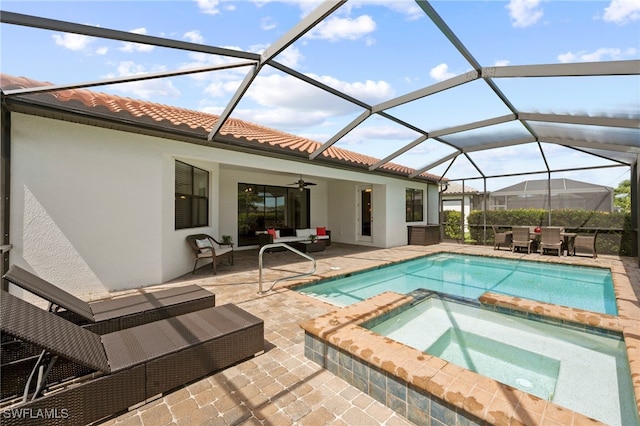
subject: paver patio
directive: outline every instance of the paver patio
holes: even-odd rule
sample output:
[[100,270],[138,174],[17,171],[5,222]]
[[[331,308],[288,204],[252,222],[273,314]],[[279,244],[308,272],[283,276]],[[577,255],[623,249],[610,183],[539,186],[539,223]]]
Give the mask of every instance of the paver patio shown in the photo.
[[[273,291],[258,295],[258,250],[236,251],[234,266],[221,264],[215,277],[210,266],[198,270],[195,276],[190,274],[156,288],[196,283],[216,293],[216,304],[234,303],[265,320],[265,353],[218,373],[190,384],[173,392],[105,422],[106,425],[309,425],[408,425],[412,423],[366,394],[304,357],[304,333],[298,324],[336,309],[331,305],[299,294],[286,288],[289,284],[310,280],[306,278],[278,283]],[[528,255],[494,250],[490,247],[450,244],[441,244],[434,246],[407,246],[389,249],[379,249],[334,243],[324,252],[314,254],[317,261],[316,278],[341,274],[440,251],[450,251],[518,258]],[[264,254],[264,286],[266,290],[274,279],[310,270],[310,263],[290,252]],[[633,286],[636,307],[640,290],[640,270],[635,259],[622,259],[615,256],[600,256],[596,260],[585,257],[563,257],[561,261],[585,265],[622,266]],[[544,256],[544,260],[559,261],[553,256]]]

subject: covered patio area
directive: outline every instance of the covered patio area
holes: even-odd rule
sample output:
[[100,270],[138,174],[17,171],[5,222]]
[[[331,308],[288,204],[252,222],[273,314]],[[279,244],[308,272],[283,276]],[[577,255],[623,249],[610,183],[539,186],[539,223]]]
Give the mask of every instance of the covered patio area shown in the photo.
[[[204,424],[220,425],[241,424],[285,425],[289,424],[306,425],[406,425],[414,423],[343,380],[304,356],[304,332],[298,324],[334,310],[334,306],[287,289],[291,285],[310,279],[306,278],[278,283],[273,291],[258,295],[258,254],[256,250],[237,251],[234,266],[223,265],[214,276],[209,266],[156,288],[196,283],[215,293],[218,304],[232,302],[265,320],[265,353],[219,373],[195,382],[131,411],[108,420],[104,424],[121,425]],[[488,247],[456,244],[441,244],[430,246],[406,246],[388,249],[380,249],[335,243],[324,252],[316,253],[317,270],[312,279],[344,274],[441,251],[558,262],[558,258],[551,256],[528,255],[494,250]],[[634,259],[603,255],[594,260],[589,257],[562,257],[560,262],[612,268],[616,277],[616,292],[620,314],[627,318],[619,320],[629,330],[638,330],[640,317],[640,272]],[[264,276],[266,287],[275,279],[309,271],[309,262],[289,252],[264,254]],[[496,395],[495,406],[479,407],[476,414],[495,420],[502,414],[511,415],[524,409],[517,401],[506,408],[498,408],[503,399]],[[555,413],[528,413],[544,417],[548,424],[569,424],[567,411]],[[433,405],[430,414],[446,423],[446,414],[440,407]],[[632,348],[629,355],[631,365],[638,364],[640,360]],[[639,386],[636,380],[636,396]]]

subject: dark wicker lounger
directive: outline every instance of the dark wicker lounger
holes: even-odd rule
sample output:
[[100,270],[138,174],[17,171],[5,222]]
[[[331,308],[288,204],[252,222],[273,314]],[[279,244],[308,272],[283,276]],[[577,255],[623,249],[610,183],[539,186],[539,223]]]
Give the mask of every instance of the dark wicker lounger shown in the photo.
[[[262,320],[232,304],[223,305],[102,335],[97,334],[31,304],[6,292],[0,291],[0,328],[2,332],[45,349],[55,362],[56,357],[68,360],[95,372],[67,383],[44,385],[44,393],[36,388],[29,393],[25,401],[15,403],[0,408],[0,415],[3,425],[86,424],[120,413],[135,405],[263,352],[264,348],[264,324]],[[45,371],[49,367],[42,362]]]
[[65,311],[56,312],[70,321],[86,327],[99,334],[103,334],[155,321],[215,306],[215,295],[208,291],[196,285],[191,285],[161,290],[153,292],[97,301],[88,303],[43,279],[13,264],[3,277],[8,281],[50,302],[50,310],[54,311],[62,307]]

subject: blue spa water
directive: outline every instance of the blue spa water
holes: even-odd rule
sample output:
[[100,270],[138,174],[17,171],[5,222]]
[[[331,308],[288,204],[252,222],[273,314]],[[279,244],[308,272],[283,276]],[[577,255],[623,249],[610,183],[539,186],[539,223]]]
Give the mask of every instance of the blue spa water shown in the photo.
[[625,426],[638,425],[638,418],[624,342],[619,338],[593,334],[487,310],[435,297],[431,297],[399,313],[391,313],[367,327],[375,332],[488,377],[601,421],[606,424]]
[[421,288],[471,299],[477,299],[484,293],[488,291],[554,304],[584,309],[590,311],[618,315],[611,273],[608,269],[528,261],[446,253],[441,253],[335,279],[326,280],[299,288],[300,292],[323,299],[335,305],[346,306],[366,299],[386,291],[408,294],[416,289]]

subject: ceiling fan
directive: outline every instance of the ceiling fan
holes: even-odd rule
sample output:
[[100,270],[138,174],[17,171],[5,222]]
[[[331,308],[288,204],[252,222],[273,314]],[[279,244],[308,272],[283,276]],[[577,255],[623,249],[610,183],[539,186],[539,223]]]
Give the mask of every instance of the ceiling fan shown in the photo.
[[301,178],[297,181],[290,184],[288,185],[296,185],[300,191],[303,191],[305,187],[310,186],[314,186],[317,184],[315,183],[309,182],[305,182],[302,177],[302,176],[299,177]]

